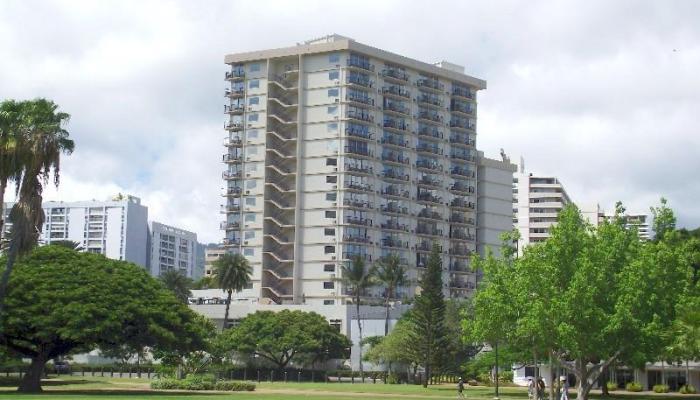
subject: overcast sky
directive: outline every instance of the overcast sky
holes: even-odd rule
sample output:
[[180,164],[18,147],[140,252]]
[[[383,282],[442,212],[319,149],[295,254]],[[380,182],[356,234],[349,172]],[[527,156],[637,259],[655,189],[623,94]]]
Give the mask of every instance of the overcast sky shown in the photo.
[[662,195],[668,198],[682,226],[700,227],[700,1],[432,1],[178,1],[51,1],[3,0],[0,4],[0,99],[50,97],[72,116],[69,130],[77,145],[74,154],[64,160],[60,190],[48,189],[46,200],[102,200],[118,192],[136,195],[149,207],[149,218],[195,231],[203,242],[219,241],[222,235],[218,228],[221,187],[224,89],[224,54],[290,45],[335,32],[369,45],[428,62],[446,60],[466,66],[468,74],[487,80],[489,89],[479,93],[477,147],[494,158],[503,147],[515,162],[523,155],[528,172],[558,176],[574,200],[581,204],[599,203],[605,210],[621,199],[630,211],[646,212]]

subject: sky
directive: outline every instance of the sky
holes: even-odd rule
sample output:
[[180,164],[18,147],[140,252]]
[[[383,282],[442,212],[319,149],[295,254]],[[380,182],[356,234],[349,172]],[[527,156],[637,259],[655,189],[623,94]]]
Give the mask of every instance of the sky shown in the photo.
[[197,232],[201,242],[218,242],[224,236],[219,230],[222,178],[225,54],[286,46],[336,32],[366,44],[426,62],[445,60],[465,66],[468,74],[488,81],[488,89],[478,93],[478,149],[495,158],[502,147],[515,163],[523,156],[527,172],[559,177],[574,201],[584,206],[598,203],[608,211],[620,199],[630,212],[646,212],[664,195],[678,216],[678,225],[693,228],[700,225],[700,1],[436,1],[303,1],[76,1],[3,0],[0,4],[0,99],[50,98],[72,116],[68,128],[77,145],[74,153],[63,159],[60,188],[46,188],[45,200],[104,200],[121,191],[142,198],[151,219]]

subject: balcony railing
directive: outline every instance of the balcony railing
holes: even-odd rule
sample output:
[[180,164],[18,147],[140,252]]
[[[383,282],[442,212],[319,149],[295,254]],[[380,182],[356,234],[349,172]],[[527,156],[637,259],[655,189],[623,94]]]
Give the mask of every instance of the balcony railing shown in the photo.
[[475,207],[475,203],[467,201],[463,199],[459,198],[454,198],[450,203],[450,207],[469,209],[474,209]]
[[362,76],[349,74],[346,79],[346,83],[351,84],[353,84],[365,87],[370,88],[373,86],[373,82],[368,78]]
[[346,216],[344,220],[345,224],[357,225],[368,226],[372,226],[372,220],[370,219],[358,217],[350,216]]
[[383,126],[386,128],[391,128],[403,131],[407,131],[408,130],[410,125],[403,121],[391,119],[385,119],[383,122]]
[[423,103],[431,105],[440,107],[443,103],[441,99],[433,95],[421,94],[417,99],[418,103]]
[[451,239],[466,240],[472,241],[474,240],[474,236],[468,233],[461,231],[457,230],[453,230],[450,237]]
[[367,122],[373,122],[374,120],[374,116],[370,113],[366,111],[354,110],[347,110],[346,115],[347,118],[349,118]]
[[380,142],[381,144],[392,145],[405,148],[409,146],[409,141],[407,140],[397,138],[393,136],[388,136],[386,135],[382,137]]
[[452,167],[450,171],[450,174],[454,175],[467,177],[474,178],[475,176],[475,172],[461,167]]
[[381,244],[383,247],[396,248],[404,248],[408,249],[409,245],[408,241],[403,241],[392,238],[383,238]]
[[362,191],[372,191],[372,185],[367,183],[356,182],[350,181],[346,181],[344,184],[344,188]]
[[389,169],[382,171],[382,177],[387,179],[391,179],[404,181],[408,181],[409,179],[409,175],[395,170]]
[[450,127],[454,128],[458,128],[470,130],[474,130],[475,127],[476,126],[468,121],[460,119],[452,119],[450,122]]
[[382,161],[391,162],[402,164],[406,165],[410,163],[410,159],[407,157],[403,155],[394,153],[385,153],[383,154],[382,155]]
[[428,120],[428,121],[441,123],[444,121],[443,116],[435,112],[421,111],[420,111],[418,115],[418,119]]
[[419,181],[418,182],[419,185],[425,185],[429,186],[438,187],[442,185],[442,180],[439,179],[431,176],[423,175]]
[[355,172],[365,174],[371,174],[373,171],[373,167],[359,164],[345,164],[344,168],[346,172]]
[[342,255],[343,259],[349,260],[353,260],[357,258],[364,259],[362,260],[368,261],[372,261],[372,257],[370,254],[351,252],[343,252]]
[[441,171],[443,170],[443,166],[439,163],[435,161],[429,160],[420,160],[416,161],[416,168],[420,168],[435,171]]
[[348,101],[371,105],[373,106],[375,103],[374,99],[369,97],[369,96],[364,95],[346,94],[346,100]]
[[474,146],[475,144],[475,140],[471,138],[467,135],[459,134],[452,134],[450,137],[450,143],[457,144],[462,144],[470,146]]
[[373,133],[367,129],[358,129],[357,127],[349,126],[345,128],[345,131],[347,135],[364,139],[371,140],[373,136]]
[[373,156],[373,152],[366,148],[350,146],[345,146],[345,148],[344,149],[346,153],[360,155],[364,156],[371,157]]
[[236,88],[232,89],[226,89],[225,92],[225,96],[233,98],[243,97],[245,94],[245,88]]
[[[433,248],[433,243],[427,242],[421,242],[415,246],[415,250],[423,252],[431,252]],[[438,248],[438,252],[442,253],[443,249],[442,246],[438,245],[437,248]]]
[[442,220],[442,215],[438,212],[437,211],[426,208],[424,209],[423,209],[418,213],[418,217],[421,218],[437,220]]
[[467,224],[474,225],[475,222],[473,218],[468,218],[461,214],[452,214],[449,219],[449,222],[452,223]]
[[411,114],[410,113],[410,109],[404,105],[399,103],[389,102],[384,105],[384,109],[407,115]]
[[224,171],[222,174],[222,178],[225,180],[230,180],[241,179],[242,177],[242,172],[240,171]]
[[236,204],[231,204],[229,205],[222,205],[221,208],[221,213],[235,213],[240,211],[241,209],[240,205]]
[[370,237],[366,236],[358,235],[353,235],[347,234],[343,236],[343,241],[345,242],[360,243],[369,243],[370,241]]
[[225,192],[227,197],[239,197],[242,193],[243,191],[241,187],[230,187],[232,188],[227,188]]
[[449,264],[449,271],[467,272],[471,272],[471,270],[469,266],[466,262],[458,261],[453,261],[453,262]]
[[369,60],[358,58],[351,57],[347,59],[347,66],[349,67],[353,67],[363,69],[369,71],[374,71],[374,65],[372,65],[369,61]]
[[473,155],[466,153],[454,153],[450,155],[452,159],[467,161],[475,161],[475,157]]
[[443,232],[442,230],[432,226],[428,226],[423,224],[418,224],[417,228],[416,229],[416,234],[422,235],[437,236],[442,236]]
[[441,91],[444,90],[444,84],[440,83],[437,79],[425,78],[421,78],[417,80],[416,85],[419,87],[423,87]]
[[243,105],[237,104],[233,104],[235,105],[224,105],[225,111],[225,113],[234,114],[241,114],[245,111],[245,107]]
[[429,202],[434,203],[438,203],[438,204],[442,202],[442,197],[440,197],[428,192],[419,192],[417,196],[417,201]]
[[472,105],[468,103],[463,103],[455,102],[453,101],[451,105],[451,111],[456,112],[460,112],[466,114],[473,115],[474,113],[474,109]]
[[349,198],[344,198],[343,201],[343,205],[349,207],[361,208],[368,209],[373,209],[373,204],[370,202],[365,200],[361,200]]
[[225,129],[232,131],[239,131],[243,130],[244,126],[243,123],[237,122],[229,122],[225,124]]
[[224,246],[240,246],[241,244],[240,239],[223,239],[223,242],[222,242]]
[[380,193],[382,195],[386,196],[390,196],[406,198],[410,198],[410,192],[407,190],[399,190],[398,188],[392,187],[387,187],[383,189],[382,189]]
[[453,183],[449,188],[449,190],[457,192],[468,193],[473,193],[476,191],[475,190],[474,186],[461,183]]
[[403,224],[399,223],[396,221],[391,220],[383,223],[381,223],[381,229],[392,230],[396,230],[408,232],[409,228],[407,224]]
[[243,141],[239,138],[230,138],[226,137],[225,139],[224,137],[224,146],[231,147],[242,147],[243,143]]
[[411,96],[411,92],[404,88],[403,87],[390,85],[391,86],[385,86],[381,89],[383,94],[388,94],[397,96],[405,98],[410,98]]
[[452,91],[452,96],[457,96],[472,99],[474,98],[474,93],[471,89],[463,87],[455,86],[453,86]]
[[233,80],[240,79],[245,77],[245,71],[242,69],[235,69],[231,71],[227,71],[225,74],[225,79],[229,80]]
[[442,155],[443,153],[442,149],[439,146],[426,144],[422,143],[424,144],[419,144],[416,148],[417,153],[418,152],[424,152],[433,154],[438,155]]
[[409,79],[409,75],[403,70],[398,68],[388,67],[383,70],[381,74],[385,77],[403,81],[408,81]]
[[432,127],[422,126],[424,127],[420,127],[418,131],[418,135],[421,136],[432,138],[440,139],[444,138],[444,136],[443,132],[436,127]]
[[380,206],[380,210],[385,213],[390,213],[408,215],[409,211],[408,207],[402,207],[395,203],[389,203],[387,204],[383,204]]
[[469,248],[461,246],[454,246],[450,248],[449,253],[450,255],[457,256],[463,256],[465,257],[470,255],[472,251]]
[[225,162],[233,163],[237,163],[242,161],[243,157],[241,154],[223,154],[222,157],[222,161]]

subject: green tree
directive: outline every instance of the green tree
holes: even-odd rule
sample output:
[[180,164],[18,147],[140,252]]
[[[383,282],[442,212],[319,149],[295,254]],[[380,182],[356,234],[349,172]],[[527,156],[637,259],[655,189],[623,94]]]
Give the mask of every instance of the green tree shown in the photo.
[[79,242],[68,240],[58,240],[50,242],[52,245],[65,247],[71,249],[71,250],[80,251],[84,250],[82,246]]
[[419,281],[421,292],[415,298],[410,320],[411,324],[411,339],[408,345],[414,347],[419,354],[420,362],[426,371],[422,385],[426,388],[430,381],[434,367],[439,363],[441,353],[446,343],[445,310],[442,275],[442,263],[438,245],[434,244],[427,263],[427,267]]
[[19,387],[20,392],[41,392],[40,379],[46,362],[51,359],[98,348],[108,350],[118,347],[191,350],[203,346],[202,333],[198,329],[196,314],[177,299],[141,267],[131,263],[108,259],[101,255],[77,252],[58,246],[42,246],[19,260],[12,274],[6,312],[0,318],[0,344],[14,352],[31,359],[31,364]]
[[356,313],[359,338],[358,342],[359,360],[359,368],[362,381],[364,382],[362,347],[363,334],[360,310],[361,299],[369,288],[375,285],[374,275],[374,271],[366,268],[364,259],[358,256],[353,259],[351,263],[341,266],[341,276],[338,280],[352,298],[356,308]]
[[205,289],[216,288],[217,284],[215,277],[216,276],[204,276],[192,283],[192,289],[196,290]]
[[420,355],[416,350],[414,346],[408,345],[413,338],[411,330],[412,326],[410,319],[411,310],[399,320],[394,328],[388,336],[382,337],[380,341],[369,349],[366,354],[365,360],[378,364],[386,364],[391,373],[391,366],[397,364],[403,364],[411,366],[418,366],[421,362]]
[[192,280],[179,271],[173,270],[168,270],[160,274],[158,278],[165,286],[168,289],[173,292],[180,301],[187,304],[188,300],[191,295],[190,288],[192,285]]
[[376,282],[385,287],[385,336],[387,336],[389,332],[390,301],[395,298],[397,289],[407,284],[408,280],[405,268],[401,265],[399,257],[395,255],[390,255],[379,261],[378,266],[375,270]]
[[[18,184],[21,182],[21,164],[22,156],[20,152],[22,148],[24,137],[28,129],[27,124],[27,102],[19,102],[15,100],[6,100],[0,103],[0,211],[4,211],[4,195],[9,182],[14,181]],[[4,212],[0,212],[0,232],[4,233],[3,229],[4,223]]]
[[38,99],[22,103],[14,109],[20,113],[20,117],[10,117],[11,121],[19,120],[19,123],[5,122],[13,131],[8,132],[14,142],[12,154],[8,157],[16,163],[14,171],[8,175],[15,180],[19,198],[9,214],[9,219],[13,223],[7,256],[6,267],[0,279],[0,315],[2,315],[9,281],[15,260],[20,256],[27,254],[37,243],[44,221],[44,213],[42,207],[42,192],[52,173],[54,184],[58,187],[61,155],[73,153],[74,144],[65,128],[70,116],[66,113],[58,111],[58,105],[46,99]]
[[347,349],[350,345],[349,340],[334,328],[319,314],[303,312],[298,310],[282,310],[278,312],[266,311],[258,311],[243,318],[239,325],[222,333],[221,339],[227,348],[242,355],[261,358],[268,361],[280,369],[284,368],[296,358],[302,358],[306,360],[319,360],[326,356],[333,358],[345,355]]
[[650,210],[653,216],[653,223],[652,227],[655,233],[655,240],[662,240],[666,234],[674,231],[676,224],[676,218],[671,208],[667,204],[667,199],[662,197],[660,200],[660,205],[655,207],[650,207]]
[[252,269],[249,264],[247,259],[243,255],[227,253],[214,261],[214,276],[219,287],[227,292],[227,299],[223,324],[222,331],[227,329],[230,305],[233,291],[240,292],[250,284],[251,280]]
[[679,301],[676,307],[676,318],[669,328],[667,336],[668,344],[665,350],[669,354],[677,361],[684,361],[686,366],[686,382],[690,383],[690,376],[689,361],[695,361],[700,360],[700,298],[697,294],[686,296]]

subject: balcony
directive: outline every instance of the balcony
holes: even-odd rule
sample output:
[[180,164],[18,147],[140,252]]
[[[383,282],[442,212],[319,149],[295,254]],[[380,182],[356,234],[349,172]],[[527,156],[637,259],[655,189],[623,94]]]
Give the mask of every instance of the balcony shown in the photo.
[[449,283],[449,287],[452,288],[460,289],[473,290],[475,285],[474,284],[474,283],[470,281],[466,281],[458,280],[454,279],[456,280],[451,280]]
[[342,258],[346,260],[353,260],[359,258],[366,261],[372,261],[372,257],[370,254],[353,252],[343,252],[342,254]]
[[443,166],[439,163],[437,161],[429,160],[417,160],[415,166],[419,169],[441,172],[443,171]]
[[349,74],[346,79],[346,83],[349,84],[361,86],[367,88],[371,88],[373,85],[372,81],[367,77],[360,75],[355,75]]
[[428,208],[424,208],[419,212],[417,216],[418,218],[435,220],[442,221],[442,215],[438,212],[434,210]]
[[225,92],[225,96],[231,98],[240,98],[245,96],[245,88],[241,87],[241,88],[226,89]]
[[453,261],[453,262],[449,264],[449,271],[460,272],[472,272],[468,264],[468,263],[461,261]]
[[[419,252],[425,252],[429,253],[432,252],[433,247],[433,243],[424,241],[415,246],[415,250]],[[443,251],[443,247],[438,245],[437,248],[438,248],[438,252],[442,253]]]
[[229,147],[242,147],[243,143],[243,141],[238,137],[230,138],[225,136],[224,141],[224,146]]
[[344,188],[347,189],[358,191],[366,191],[371,192],[372,190],[372,185],[367,183],[349,181],[345,181],[347,182],[344,182]]
[[389,180],[409,181],[409,175],[392,169],[387,169],[382,172],[382,178]]
[[410,192],[407,190],[401,190],[393,186],[391,186],[384,188],[380,193],[381,195],[389,197],[410,198]]
[[359,235],[345,234],[342,239],[342,241],[346,242],[355,243],[369,243],[370,241],[370,237],[365,235]]
[[444,84],[440,83],[437,79],[429,78],[419,78],[416,83],[417,86],[421,88],[425,88],[430,89],[436,91],[444,91]]
[[381,71],[381,75],[385,78],[391,80],[395,80],[404,82],[408,82],[409,76],[403,69],[394,67],[387,67]]
[[374,71],[374,65],[371,64],[368,59],[355,57],[351,56],[351,57],[347,59],[347,65],[348,67],[357,68],[368,71]]
[[418,185],[428,186],[433,187],[440,187],[442,184],[442,180],[439,179],[435,177],[428,175],[423,175],[420,180],[417,181]]
[[416,229],[416,234],[426,236],[441,236],[444,234],[443,233],[442,229],[439,229],[433,226],[422,224],[419,223]]
[[452,167],[449,174],[453,175],[466,177],[473,178],[475,177],[475,172],[463,167]]
[[382,161],[386,162],[397,163],[395,164],[407,165],[410,163],[410,159],[407,157],[401,154],[390,152],[388,153],[383,153],[382,156]]
[[427,153],[437,155],[442,155],[443,153],[442,149],[439,146],[430,144],[423,143],[419,143],[415,150],[420,153]]
[[452,153],[450,157],[455,160],[458,160],[468,162],[475,162],[475,158],[473,155],[466,153]]
[[225,246],[240,246],[241,244],[240,239],[223,239],[222,244]]
[[244,127],[243,123],[239,122],[229,122],[225,124],[225,129],[236,132],[237,131],[242,131]]
[[240,229],[241,226],[239,222],[228,222],[224,221],[220,223],[220,229],[223,230],[236,230]]
[[420,136],[429,138],[438,139],[444,139],[444,133],[436,127],[421,126],[423,127],[420,127],[417,134]]
[[[391,262],[391,259],[390,258],[386,256],[381,256],[377,261],[381,263],[387,263]],[[398,257],[399,265],[406,266],[408,266],[408,262],[406,258],[402,257]]]
[[245,78],[245,71],[242,69],[232,69],[234,70],[225,72],[225,79],[228,80],[240,80]]
[[455,230],[451,233],[450,237],[451,239],[469,241],[474,241],[474,236],[466,232],[459,230]]
[[469,115],[473,115],[474,113],[474,107],[469,103],[464,103],[453,101],[451,104],[450,110],[453,112],[457,112]]
[[468,99],[474,99],[475,96],[473,91],[471,89],[464,87],[457,86],[453,86],[451,94],[453,95],[451,96],[462,97]]
[[381,138],[380,143],[384,145],[390,145],[400,147],[407,148],[409,144],[409,141],[402,138],[398,138],[394,136],[386,135]]
[[225,214],[232,213],[236,213],[240,212],[241,208],[239,204],[231,204],[227,205],[222,205],[221,208],[220,212]]
[[242,162],[243,158],[242,154],[223,154],[222,159],[223,162],[228,163],[238,163]]
[[432,111],[420,111],[418,115],[418,119],[435,123],[443,123],[444,119],[443,118],[439,113]]
[[434,107],[441,107],[443,104],[442,100],[438,97],[433,95],[423,94],[422,94],[417,98],[417,102],[421,105],[426,105]]
[[382,94],[391,96],[395,96],[407,99],[410,99],[411,95],[410,91],[400,86],[397,86],[392,85],[388,86],[384,86],[382,89]]
[[473,210],[475,209],[475,203],[467,201],[467,200],[460,198],[454,198],[450,203],[450,207],[462,209]]
[[467,135],[459,134],[460,133],[455,133],[451,135],[449,140],[451,144],[459,144],[469,146],[474,146],[475,144],[475,140],[471,138]]
[[410,115],[410,108],[409,108],[402,104],[397,102],[389,102],[384,105],[384,110],[394,112],[405,115]]
[[449,254],[453,256],[464,257],[469,257],[473,251],[468,248],[464,246],[452,246],[449,251]]
[[372,220],[370,219],[359,217],[350,216],[346,216],[344,220],[345,224],[363,226],[372,226]]
[[225,180],[234,180],[241,179],[242,177],[242,171],[224,171],[222,174],[222,178]]
[[239,115],[244,113],[245,109],[244,105],[239,104],[235,104],[233,105],[224,105],[225,111],[225,113],[227,113],[231,115]]
[[408,131],[409,127],[409,123],[408,125],[405,121],[399,120],[389,119],[385,119],[383,122],[383,127],[403,131]]
[[359,164],[345,164],[344,166],[345,172],[364,174],[368,175],[373,173],[373,168],[370,166]]
[[366,148],[359,147],[355,146],[344,146],[344,151],[349,154],[353,154],[367,157],[371,157],[373,156],[373,152]]
[[371,140],[373,137],[373,133],[368,130],[370,129],[361,129],[357,127],[353,126],[349,126],[345,128],[345,133],[349,136],[350,136],[367,140]]
[[471,185],[468,185],[460,182],[456,182],[450,186],[449,189],[450,191],[460,193],[469,194],[473,194],[475,191],[475,187]]
[[391,248],[406,249],[410,246],[409,245],[408,241],[403,241],[393,238],[383,238],[381,242],[381,246]]
[[429,192],[419,192],[417,196],[417,201],[420,202],[424,202],[436,204],[441,204],[442,200],[442,197],[437,196]]
[[475,225],[475,220],[472,218],[468,218],[466,217],[462,214],[452,214],[449,219],[449,222],[453,224]]
[[346,118],[353,119],[365,122],[372,122],[374,121],[374,117],[370,112],[362,110],[347,110],[346,114]]
[[227,188],[225,194],[226,197],[239,197],[241,196],[243,191],[241,187],[230,187],[232,188]]
[[475,129],[475,125],[467,120],[461,119],[452,119],[450,122],[450,127],[468,130],[473,130]]
[[386,203],[388,204],[383,204],[379,207],[382,213],[393,214],[408,215],[409,211],[408,207],[402,207],[397,204],[399,203]]
[[407,224],[403,224],[393,220],[389,220],[381,224],[381,229],[387,230],[391,230],[407,232],[409,231],[409,228]]
[[364,104],[367,105],[374,106],[375,102],[374,99],[366,95],[360,95],[347,93],[345,97],[346,101]]
[[365,209],[373,209],[373,204],[369,201],[350,198],[344,198],[343,201],[343,205],[347,207]]

